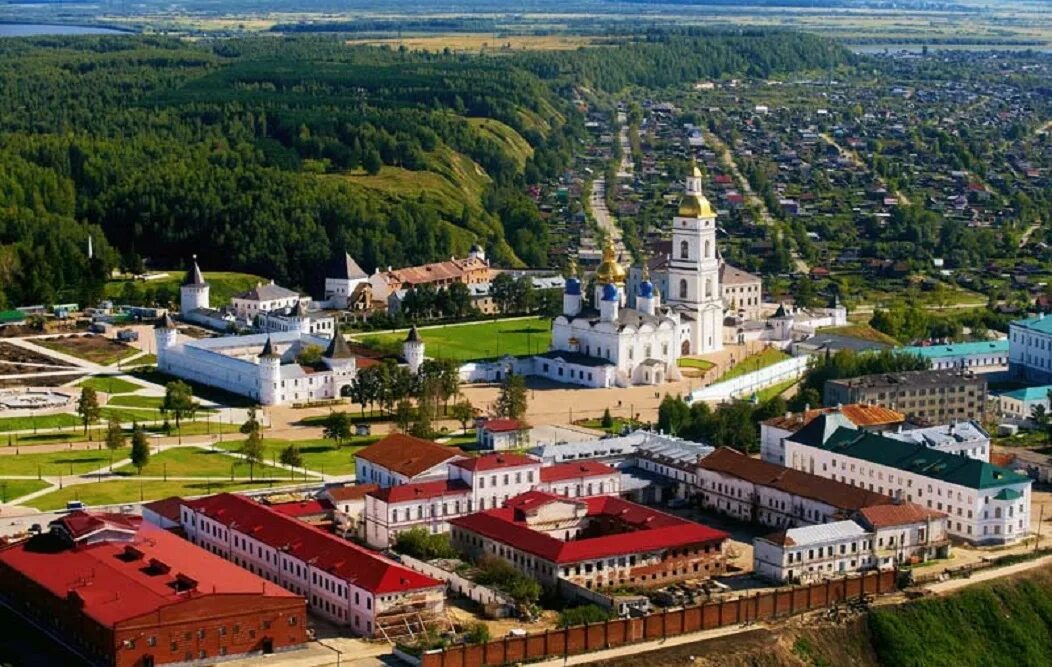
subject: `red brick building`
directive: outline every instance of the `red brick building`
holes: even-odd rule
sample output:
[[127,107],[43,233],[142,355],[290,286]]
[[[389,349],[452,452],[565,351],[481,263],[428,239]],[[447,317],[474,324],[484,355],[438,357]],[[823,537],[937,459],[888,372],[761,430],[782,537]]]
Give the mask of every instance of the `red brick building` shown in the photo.
[[592,590],[623,585],[639,587],[659,586],[687,579],[697,579],[723,574],[726,563],[723,547],[728,535],[724,532],[615,497],[565,498],[538,491],[531,491],[510,500],[502,507],[451,520],[452,543],[472,558],[487,556],[502,558],[545,585],[554,588],[563,580]]
[[0,550],[0,600],[12,610],[52,636],[88,662],[123,667],[148,667],[169,663],[211,663],[228,656],[276,652],[307,642],[306,600],[136,517],[76,512],[51,523],[49,532]]

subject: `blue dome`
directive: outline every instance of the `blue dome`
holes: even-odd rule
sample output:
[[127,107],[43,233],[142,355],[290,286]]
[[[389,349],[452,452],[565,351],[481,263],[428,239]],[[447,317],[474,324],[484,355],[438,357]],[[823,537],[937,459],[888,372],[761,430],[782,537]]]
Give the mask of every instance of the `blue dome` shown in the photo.
[[638,296],[646,298],[652,298],[654,294],[654,287],[652,281],[646,280],[640,283],[638,291]]
[[565,281],[565,294],[573,296],[581,296],[581,282],[576,278],[571,277]]
[[620,301],[620,297],[619,292],[616,286],[612,284],[605,284],[602,289],[602,301]]

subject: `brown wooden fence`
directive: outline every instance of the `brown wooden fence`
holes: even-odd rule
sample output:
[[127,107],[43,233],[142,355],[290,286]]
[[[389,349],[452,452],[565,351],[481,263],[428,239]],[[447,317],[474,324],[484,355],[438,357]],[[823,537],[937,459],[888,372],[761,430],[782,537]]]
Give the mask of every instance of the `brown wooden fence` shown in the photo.
[[884,571],[824,581],[805,586],[780,589],[695,606],[662,611],[642,617],[622,619],[531,634],[524,637],[507,637],[476,645],[461,645],[423,654],[420,667],[483,667],[538,660],[582,653],[753,621],[763,621],[827,607],[839,602],[860,597],[864,594],[882,594],[896,590],[896,571]]

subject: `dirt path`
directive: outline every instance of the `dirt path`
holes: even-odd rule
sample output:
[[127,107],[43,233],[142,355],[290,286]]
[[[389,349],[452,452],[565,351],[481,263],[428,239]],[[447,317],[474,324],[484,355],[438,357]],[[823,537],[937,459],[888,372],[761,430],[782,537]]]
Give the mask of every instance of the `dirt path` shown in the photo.
[[[839,145],[831,136],[826,133],[820,133],[820,137],[828,144],[833,147],[843,156],[848,158],[857,167],[869,170],[868,166],[854,150],[847,149]],[[901,205],[910,205],[910,200],[900,191],[897,190],[893,193]],[[886,188],[887,184],[882,177],[874,173],[874,177]]]
[[968,578],[953,579],[928,585],[924,587],[936,594],[943,594],[961,589],[971,585],[990,580],[1005,577],[1052,564],[1052,555],[1041,558],[1013,565],[978,571]]
[[1029,226],[1024,232],[1020,239],[1018,246],[1021,248],[1025,246],[1034,232],[1041,228],[1041,223],[1034,223]]

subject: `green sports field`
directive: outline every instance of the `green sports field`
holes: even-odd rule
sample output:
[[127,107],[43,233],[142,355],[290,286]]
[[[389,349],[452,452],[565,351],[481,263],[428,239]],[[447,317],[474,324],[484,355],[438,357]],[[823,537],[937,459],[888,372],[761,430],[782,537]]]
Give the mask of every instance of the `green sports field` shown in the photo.
[[[544,317],[495,321],[420,328],[419,332],[425,344],[427,357],[469,361],[494,358],[506,355],[524,355],[545,352],[549,347],[551,326],[550,319]],[[364,344],[389,353],[400,353],[402,343],[406,335],[405,331],[391,333],[362,335],[360,339]]]

